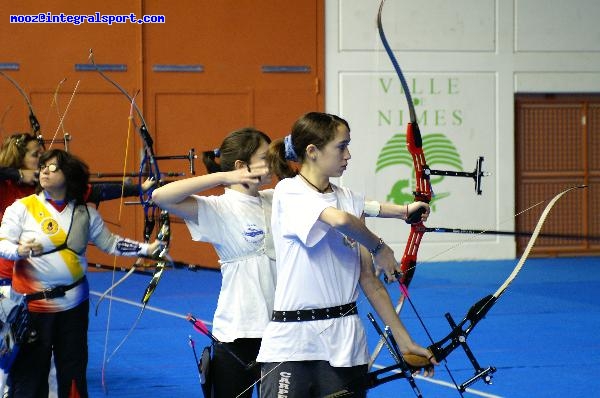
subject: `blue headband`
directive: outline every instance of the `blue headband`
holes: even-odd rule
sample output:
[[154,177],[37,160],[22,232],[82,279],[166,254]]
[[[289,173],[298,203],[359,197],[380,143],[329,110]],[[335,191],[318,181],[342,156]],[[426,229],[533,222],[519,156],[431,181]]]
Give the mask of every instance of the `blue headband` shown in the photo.
[[285,156],[285,160],[298,161],[298,157],[293,147],[291,134],[288,135],[284,137]]

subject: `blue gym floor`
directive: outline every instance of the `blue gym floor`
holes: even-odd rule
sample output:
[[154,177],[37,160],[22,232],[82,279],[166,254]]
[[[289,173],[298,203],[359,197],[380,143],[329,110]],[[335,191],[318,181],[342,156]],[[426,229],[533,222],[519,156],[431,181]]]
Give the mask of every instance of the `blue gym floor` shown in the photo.
[[[464,397],[595,397],[600,387],[600,257],[530,259],[507,291],[470,335],[468,341],[482,367],[493,366],[497,368],[492,385],[476,382],[464,393]],[[89,272],[92,293],[89,335],[89,355],[88,378],[90,397],[202,397],[193,353],[188,339],[191,335],[199,353],[210,340],[194,330],[184,317],[190,312],[210,325],[220,285],[220,273],[210,270],[170,270],[165,273],[136,327],[116,353],[114,349],[128,332],[140,313],[139,302],[150,276],[134,274],[114,290],[113,299],[101,301],[96,316],[94,310],[101,293],[113,282],[113,272]],[[514,268],[517,260],[500,261],[444,262],[420,264],[411,285],[411,297],[434,339],[441,339],[450,329],[443,315],[449,311],[458,323],[473,303],[496,290]],[[443,366],[437,366],[434,379],[416,379],[424,397],[459,397]],[[399,379],[369,390],[368,398],[414,397],[406,380]],[[474,373],[462,351],[457,350],[447,359],[447,366],[460,384]],[[405,304],[401,317],[414,338],[424,346],[429,343],[411,308]],[[363,297],[359,302],[359,312],[364,320],[371,350],[377,342],[377,335],[366,319],[366,314],[372,311]],[[383,351],[376,361],[377,368],[393,364],[388,353]],[[399,296],[397,285],[389,285],[388,289],[395,303]],[[103,358],[109,358],[104,375],[104,388],[102,381]],[[119,278],[124,274],[117,272],[114,277]]]

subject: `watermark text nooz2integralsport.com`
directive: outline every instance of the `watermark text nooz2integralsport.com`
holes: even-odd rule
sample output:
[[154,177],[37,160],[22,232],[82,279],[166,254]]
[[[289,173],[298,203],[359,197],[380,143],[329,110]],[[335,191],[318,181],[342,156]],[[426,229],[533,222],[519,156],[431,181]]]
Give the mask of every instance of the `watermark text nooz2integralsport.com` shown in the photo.
[[165,15],[145,15],[139,18],[133,13],[117,15],[104,15],[99,12],[85,15],[75,14],[53,14],[48,12],[30,15],[10,15],[10,23],[67,23],[77,25],[85,23],[98,23],[111,25],[115,23],[133,23],[137,24],[152,23],[165,23]]

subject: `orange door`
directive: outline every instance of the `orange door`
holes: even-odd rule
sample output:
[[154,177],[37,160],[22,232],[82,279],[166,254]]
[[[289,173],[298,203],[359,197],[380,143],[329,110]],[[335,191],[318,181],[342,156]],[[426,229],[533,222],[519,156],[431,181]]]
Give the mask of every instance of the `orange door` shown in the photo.
[[[96,63],[110,70],[105,72],[131,94],[141,90],[136,98],[148,124],[157,156],[186,155],[193,147],[197,153],[216,148],[228,132],[244,126],[255,126],[275,138],[286,135],[293,121],[304,112],[323,109],[323,94],[320,89],[323,73],[323,1],[282,2],[273,0],[203,1],[186,0],[177,2],[132,0],[117,2],[72,2],[55,0],[45,2],[42,11],[39,4],[3,3],[0,7],[0,19],[7,22],[9,15],[48,12],[55,14],[108,14],[162,15],[166,22],[158,24],[16,24],[0,23],[0,42],[5,64],[18,64],[18,70],[4,72],[18,80],[31,97],[46,138],[64,136],[58,122],[68,105],[69,109],[64,119],[64,128],[72,137],[68,149],[88,162],[92,172],[118,173],[125,169],[133,173],[138,168],[142,146],[136,131],[129,129],[129,104],[126,97],[89,67],[88,50],[93,47]],[[182,221],[172,218],[172,256],[182,263],[213,267],[218,267],[215,252],[207,245],[192,242]],[[121,206],[118,200],[101,204],[100,210],[112,231],[142,240],[143,220],[141,205]],[[0,82],[0,110],[5,114],[1,134],[27,129],[25,104],[8,82]],[[159,160],[160,170],[190,173],[187,160]],[[113,259],[91,248],[90,262],[113,264]],[[118,258],[118,265],[132,264],[132,260]],[[197,173],[206,173],[198,159],[196,165]],[[54,99],[58,83],[66,77],[65,81]],[[72,98],[73,89],[79,80],[78,90]],[[220,190],[215,189],[208,194],[218,194]]]

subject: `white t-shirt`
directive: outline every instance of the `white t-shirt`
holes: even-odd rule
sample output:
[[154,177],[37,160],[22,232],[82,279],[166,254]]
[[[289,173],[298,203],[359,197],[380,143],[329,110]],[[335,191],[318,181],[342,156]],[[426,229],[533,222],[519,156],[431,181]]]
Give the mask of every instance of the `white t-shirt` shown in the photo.
[[[277,283],[274,308],[279,311],[322,308],[346,304],[357,300],[360,271],[360,256],[357,242],[352,244],[344,235],[317,219],[325,208],[334,207],[360,217],[364,206],[364,196],[351,192],[348,188],[333,186],[333,193],[321,194],[311,189],[298,177],[281,180],[276,187],[273,200],[272,227],[277,259]],[[325,360],[335,367],[345,367],[366,364],[369,359],[364,329],[358,315],[352,315],[336,319],[299,322],[270,322],[265,332],[257,362],[270,362],[317,360]]]
[[224,342],[231,342],[238,338],[261,338],[272,313],[276,278],[275,257],[270,230],[271,205],[273,193],[272,189],[261,191],[259,197],[250,196],[227,188],[224,194],[219,196],[194,196],[198,204],[198,219],[185,221],[193,240],[211,243],[215,248],[220,259],[222,279],[222,285],[213,321],[213,333],[216,338]]

